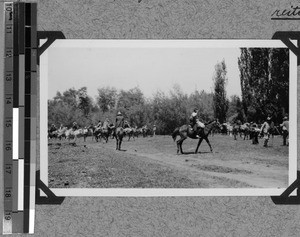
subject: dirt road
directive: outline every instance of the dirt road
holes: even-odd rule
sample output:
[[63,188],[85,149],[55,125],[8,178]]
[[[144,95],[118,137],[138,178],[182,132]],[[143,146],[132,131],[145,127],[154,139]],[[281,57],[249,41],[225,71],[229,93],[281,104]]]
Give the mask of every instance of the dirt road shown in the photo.
[[54,188],[179,188],[247,188],[251,187],[262,188],[284,188],[288,186],[288,146],[281,146],[282,141],[281,137],[276,137],[270,141],[270,147],[264,148],[261,140],[259,145],[252,145],[251,141],[239,139],[235,141],[229,136],[217,135],[209,138],[214,151],[212,154],[205,141],[201,144],[198,155],[193,153],[197,144],[196,140],[187,139],[183,144],[185,155],[177,155],[176,144],[170,136],[159,136],[135,139],[128,141],[125,137],[122,147],[122,151],[115,151],[115,140],[111,140],[107,143],[95,142],[90,136],[85,143],[82,139],[77,140],[75,146],[65,141],[49,141],[49,187]]

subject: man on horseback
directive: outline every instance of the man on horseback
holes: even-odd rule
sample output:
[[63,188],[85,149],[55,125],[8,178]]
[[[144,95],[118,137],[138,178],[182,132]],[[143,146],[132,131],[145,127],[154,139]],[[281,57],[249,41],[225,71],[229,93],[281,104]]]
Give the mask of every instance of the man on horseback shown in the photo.
[[117,114],[115,122],[115,128],[114,135],[116,139],[116,150],[121,150],[121,145],[124,134],[123,127],[124,129],[124,118],[121,112],[119,111]]
[[104,122],[102,127],[105,129],[109,127],[109,120],[107,117],[106,120]]
[[96,124],[96,129],[97,129],[101,128],[102,124],[100,120],[99,119],[97,126]]
[[125,124],[124,118],[121,112],[120,111],[117,113],[115,125],[116,128],[121,127],[123,128],[124,126],[124,122]]
[[73,126],[72,127],[73,131],[77,130],[78,128],[78,126],[76,122],[73,122]]
[[52,124],[49,130],[50,134],[51,133],[57,130],[56,126],[53,124]]
[[[201,123],[198,117],[198,109],[195,108],[193,112],[190,117],[190,124],[191,130],[192,132],[196,132],[199,126],[202,130],[205,126],[202,122]],[[199,138],[199,135],[196,135],[197,138]]]
[[126,120],[124,122],[124,128],[130,128],[129,122]]

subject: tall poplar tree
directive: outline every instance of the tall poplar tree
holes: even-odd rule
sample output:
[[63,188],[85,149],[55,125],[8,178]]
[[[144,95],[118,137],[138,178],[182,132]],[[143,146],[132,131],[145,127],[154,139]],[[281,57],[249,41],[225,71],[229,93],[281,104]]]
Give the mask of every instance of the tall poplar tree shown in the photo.
[[226,87],[225,89],[228,80],[227,77],[227,71],[226,67],[225,60],[222,60],[222,62],[216,64],[215,69],[215,73],[213,78],[214,86],[213,105],[215,118],[216,118],[222,123],[226,121],[226,115],[228,110],[229,104],[228,100],[226,96]]

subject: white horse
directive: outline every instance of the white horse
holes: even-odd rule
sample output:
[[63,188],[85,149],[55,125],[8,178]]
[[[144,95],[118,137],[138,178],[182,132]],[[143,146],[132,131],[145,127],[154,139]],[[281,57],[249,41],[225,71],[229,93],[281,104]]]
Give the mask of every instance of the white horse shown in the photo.
[[68,129],[65,133],[66,137],[68,140],[69,142],[72,139],[74,139],[74,143],[76,141],[78,137],[84,136],[84,129],[80,128],[81,129],[74,130],[71,128],[72,129]]
[[61,140],[63,137],[66,138],[66,131],[69,129],[66,127],[61,127],[63,128],[59,128],[57,131],[57,138],[59,138]]

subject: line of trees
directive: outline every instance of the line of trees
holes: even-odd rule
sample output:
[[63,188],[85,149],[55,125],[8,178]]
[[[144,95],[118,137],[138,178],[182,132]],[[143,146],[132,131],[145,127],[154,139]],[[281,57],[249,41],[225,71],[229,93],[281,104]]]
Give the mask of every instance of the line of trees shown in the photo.
[[151,126],[156,125],[158,134],[170,134],[177,127],[189,122],[189,117],[194,108],[198,108],[201,121],[207,122],[216,118],[222,123],[227,121],[233,122],[238,120],[242,122],[249,122],[254,121],[259,123],[266,119],[267,116],[271,116],[276,123],[281,123],[283,117],[288,113],[289,105],[289,57],[287,49],[253,48],[242,48],[238,63],[240,74],[242,97],[234,95],[229,98],[227,97],[226,86],[228,81],[226,64],[224,60],[216,64],[214,75],[212,79],[213,91],[209,92],[195,90],[193,93],[187,94],[182,91],[179,85],[174,85],[172,89],[168,92],[157,91],[151,98],[146,98],[141,90],[137,87],[127,90],[118,90],[113,87],[103,87],[98,89],[98,94],[95,100],[88,95],[86,86],[79,89],[70,88],[62,93],[58,92],[54,98],[48,101],[48,125],[54,124],[58,126],[62,125],[70,127],[75,120],[81,126],[95,125],[99,120],[102,121],[107,118],[114,122],[117,112],[121,111],[132,126],[141,127],[145,125]]
[[233,122],[238,120],[242,122],[251,122],[262,123],[267,117],[271,117],[276,124],[281,123],[283,117],[288,115],[289,111],[289,53],[288,49],[282,48],[241,48],[241,54],[238,60],[238,65],[240,73],[241,99],[237,96],[232,96],[229,101],[226,95],[227,73],[225,61],[216,64],[215,69],[215,73],[213,78],[214,86],[214,103],[213,105],[215,117],[221,122],[229,121]]
[[107,118],[114,122],[117,112],[121,111],[127,121],[133,126],[141,127],[147,125],[151,127],[155,124],[157,128],[157,133],[162,134],[168,134],[172,133],[175,127],[180,126],[189,122],[189,116],[194,108],[198,108],[200,113],[200,117],[202,121],[208,121],[214,118],[212,107],[213,103],[213,94],[202,91],[195,91],[189,95],[184,93],[178,85],[174,85],[174,87],[167,93],[158,90],[150,99],[145,97],[141,90],[137,87],[127,90],[118,91],[115,87],[103,87],[98,89],[98,94],[95,101],[87,94],[87,88],[83,87],[78,90],[71,88],[62,93],[58,92],[54,98],[48,101],[48,125],[54,124],[59,127],[61,125],[71,127],[74,120],[81,126],[87,126],[91,124],[95,125],[99,120],[102,121]]
[[247,121],[253,121],[260,122],[268,116],[272,117],[273,121],[277,123],[282,122],[282,118],[289,113],[289,53],[288,49],[281,48],[242,48],[238,63],[240,72],[240,76],[242,96],[242,101],[244,116]]

